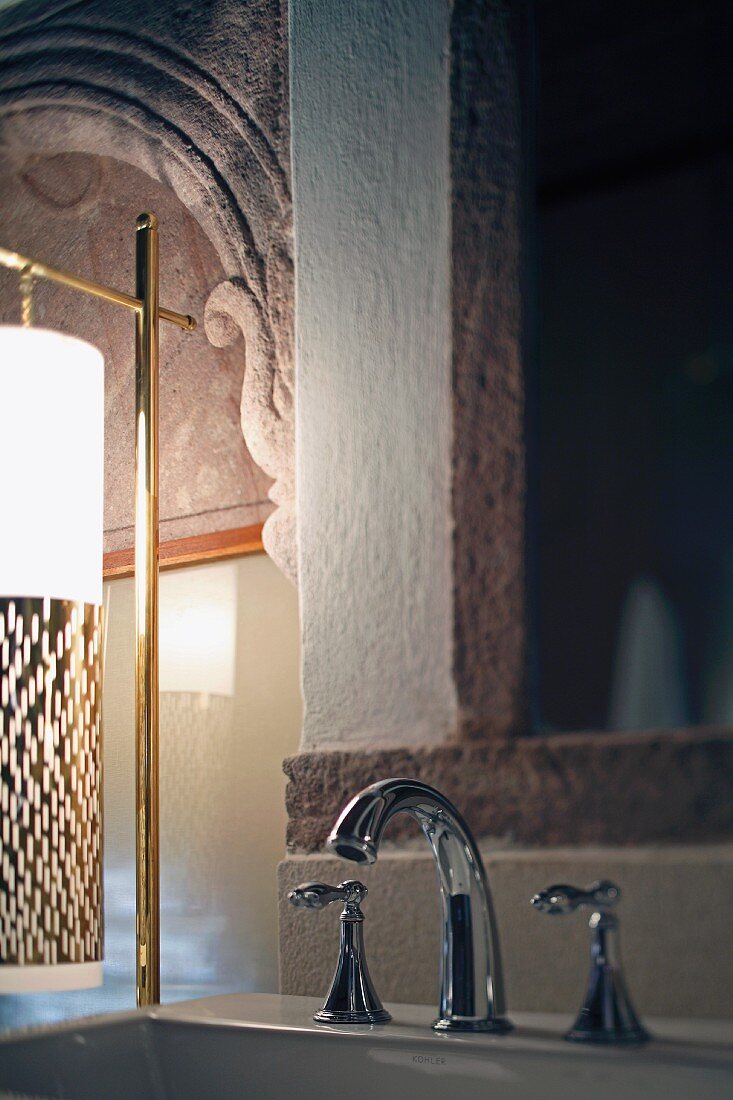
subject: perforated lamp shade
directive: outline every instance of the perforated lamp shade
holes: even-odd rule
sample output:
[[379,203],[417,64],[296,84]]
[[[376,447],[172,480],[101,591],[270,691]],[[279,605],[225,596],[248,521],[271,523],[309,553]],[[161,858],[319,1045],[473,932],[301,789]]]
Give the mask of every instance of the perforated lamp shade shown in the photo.
[[85,342],[59,333],[34,328],[0,327],[0,807],[0,993],[79,988],[101,983],[102,937],[101,724],[103,469],[104,378],[101,352]]

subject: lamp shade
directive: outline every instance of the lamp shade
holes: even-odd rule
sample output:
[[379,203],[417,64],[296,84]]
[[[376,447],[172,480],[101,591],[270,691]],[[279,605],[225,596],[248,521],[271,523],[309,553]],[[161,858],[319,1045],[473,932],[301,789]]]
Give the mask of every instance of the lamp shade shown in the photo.
[[40,329],[0,326],[0,701],[0,868],[0,993],[83,987],[101,983],[102,936],[101,829],[101,698],[104,374],[101,352],[79,339]]
[[0,553],[0,595],[23,595],[75,600],[96,604],[102,603],[103,478],[104,377],[102,353],[88,343],[61,333],[41,329],[1,326],[0,331],[0,455],[3,538]]

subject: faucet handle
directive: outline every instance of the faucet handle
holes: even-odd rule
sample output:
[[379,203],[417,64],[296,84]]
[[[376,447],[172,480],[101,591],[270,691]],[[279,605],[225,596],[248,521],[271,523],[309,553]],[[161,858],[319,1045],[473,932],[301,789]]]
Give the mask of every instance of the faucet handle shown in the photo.
[[363,937],[364,916],[359,905],[367,893],[367,886],[356,880],[347,880],[335,886],[319,882],[308,882],[297,886],[288,893],[288,901],[297,908],[322,909],[335,902],[342,902],[344,907],[340,916],[340,947],[337,965],[328,996],[323,1006],[314,1016],[315,1022],[335,1024],[363,1024],[386,1023],[391,1019],[390,1014],[384,1009],[371,981],[367,967]]
[[530,903],[541,912],[551,915],[566,915],[581,907],[591,907],[598,911],[606,910],[615,906],[621,900],[621,889],[610,880],[601,880],[583,889],[569,885],[561,884],[551,886],[534,895]]
[[353,918],[363,917],[360,908],[361,903],[368,892],[367,887],[362,883],[356,880],[347,880],[335,886],[319,882],[304,883],[291,890],[288,894],[288,900],[294,907],[312,909],[324,909],[329,905],[336,902],[344,902],[344,913],[348,911]]
[[612,1044],[637,1044],[647,1040],[649,1035],[636,1016],[626,987],[622,970],[618,942],[618,917],[611,911],[621,899],[621,888],[607,880],[601,880],[584,889],[562,884],[551,886],[531,897],[531,904],[541,912],[551,915],[565,915],[585,906],[593,909],[589,924],[592,934],[590,975],[584,1002],[573,1026],[564,1037],[570,1041]]

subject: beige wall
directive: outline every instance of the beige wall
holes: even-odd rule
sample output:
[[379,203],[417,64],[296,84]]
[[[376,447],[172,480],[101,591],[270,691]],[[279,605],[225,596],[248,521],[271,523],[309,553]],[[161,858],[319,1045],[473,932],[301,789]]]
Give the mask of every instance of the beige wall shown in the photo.
[[[278,985],[276,866],[285,853],[285,827],[283,757],[296,751],[302,726],[297,592],[265,555],[252,555],[230,563],[193,567],[174,576],[188,580],[192,604],[210,589],[211,571],[234,570],[237,593],[233,697],[178,692],[161,694],[162,1000],[226,990],[276,991]],[[54,996],[38,995],[0,999],[0,1026],[12,1026],[134,1006],[134,620],[133,581],[120,579],[105,586],[108,620],[104,698],[105,982],[102,989]],[[165,573],[161,585],[161,617],[165,616],[171,599]],[[202,654],[211,647],[204,636],[189,642]]]
[[[297,594],[266,555],[254,555],[230,562],[187,569],[194,601],[202,571],[237,570],[235,694],[232,699],[165,693],[161,694],[161,805],[162,935],[169,948],[162,951],[162,986],[185,983],[225,984],[265,991],[277,989],[277,933],[275,868],[284,851],[285,827],[283,757],[297,749],[301,723]],[[111,583],[105,695],[105,732],[108,764],[105,778],[107,866],[130,860],[133,813],[133,635],[134,613],[132,580]],[[161,619],[166,615],[166,574],[161,582]]]
[[[531,895],[552,884],[564,882],[584,886],[607,876],[623,890],[619,908],[621,951],[628,986],[636,1008],[643,1016],[733,1017],[733,955],[729,948],[731,911],[733,907],[733,845],[614,848],[501,848],[484,841],[482,853],[493,896],[500,935],[509,1011],[537,1011],[575,1014],[581,1006],[589,969],[590,936],[587,910],[564,917],[545,917],[530,906]],[[374,866],[355,865],[331,856],[291,856],[280,867],[282,993],[325,997],[332,976],[338,951],[338,905],[323,913],[295,910],[286,901],[287,892],[299,882],[317,880],[336,882],[353,875],[368,884],[364,931],[368,963],[378,994],[385,1002],[438,1004],[440,906],[434,861],[422,839],[413,846],[385,851]]]

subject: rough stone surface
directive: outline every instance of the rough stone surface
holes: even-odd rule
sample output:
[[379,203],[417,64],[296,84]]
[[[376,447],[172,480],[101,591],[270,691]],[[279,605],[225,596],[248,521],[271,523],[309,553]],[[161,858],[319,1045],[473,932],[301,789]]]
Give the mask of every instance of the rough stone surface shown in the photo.
[[[161,282],[164,304],[202,317],[210,290],[225,278],[213,245],[170,188],[122,160],[70,152],[50,157],[32,155],[16,164],[0,162],[0,220],[3,243],[59,266],[126,289],[134,288],[135,217],[143,209],[155,210],[161,225]],[[162,541],[263,522],[274,508],[268,498],[270,479],[252,460],[242,434],[239,411],[245,370],[245,348],[241,335],[225,349],[212,346],[202,326],[189,335],[165,324],[161,330],[160,509]],[[39,282],[34,290],[35,325],[68,332],[96,344],[105,357],[105,472],[104,521],[106,553],[133,545],[134,476],[134,378],[131,317],[126,311],[47,282]],[[0,320],[17,325],[20,304],[16,277],[0,271]],[[81,218],[86,231],[78,232]]]
[[[424,749],[375,752],[302,753],[285,761],[289,845],[292,850],[320,851],[341,807],[366,784],[391,776],[410,776],[440,788],[465,815],[476,835],[498,837],[534,845],[586,844],[693,843],[733,838],[733,732],[703,730],[674,733],[656,731],[627,734],[576,734],[517,738]],[[395,838],[408,831],[397,818],[390,826]]]
[[[721,1017],[733,1016],[733,954],[729,949],[731,907],[733,903],[733,846],[704,847],[501,850],[486,844],[481,847],[498,919],[509,1010],[566,1012],[570,1020],[582,1003],[589,965],[588,912],[551,919],[533,910],[528,901],[536,891],[559,881],[584,886],[604,876],[621,885],[621,948],[627,982],[637,1010],[643,1015]],[[374,867],[357,866],[333,857],[292,857],[279,866],[279,887],[281,931],[280,972],[282,993],[325,997],[335,966],[338,942],[338,906],[321,913],[296,910],[286,902],[287,891],[303,880],[335,882],[354,875],[366,883],[370,892],[364,904],[366,949],[370,974],[383,1001],[437,1004],[439,961],[439,904],[434,861],[423,840],[419,849],[397,853],[383,851]]]
[[[286,10],[279,0],[242,4],[235,0],[219,0],[203,5],[192,0],[164,0],[153,6],[141,0],[93,0],[82,5],[31,0],[0,14],[0,147],[6,163],[20,167],[31,153],[45,158],[74,152],[120,159],[172,190],[210,240],[222,271],[205,311],[206,329],[213,343],[223,346],[237,340],[246,360],[241,397],[241,421],[252,457],[274,481],[269,498],[279,506],[266,524],[265,543],[272,556],[291,577],[295,570],[291,213],[289,178],[289,114]],[[119,269],[116,241],[95,225],[108,273]],[[86,196],[71,189],[58,205],[80,213]],[[186,284],[186,271],[180,271],[180,286]]]
[[525,720],[524,506],[523,289],[523,152],[519,80],[519,29],[511,19],[512,5],[503,0],[456,0],[451,22],[451,166],[453,378],[454,672],[463,735],[471,737],[501,736],[517,729]]

